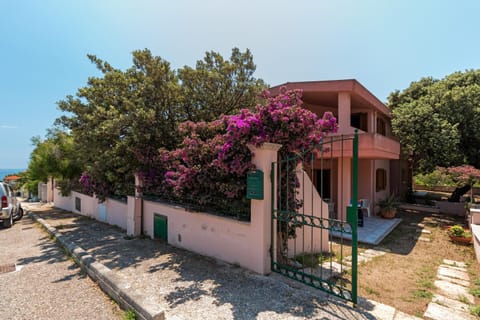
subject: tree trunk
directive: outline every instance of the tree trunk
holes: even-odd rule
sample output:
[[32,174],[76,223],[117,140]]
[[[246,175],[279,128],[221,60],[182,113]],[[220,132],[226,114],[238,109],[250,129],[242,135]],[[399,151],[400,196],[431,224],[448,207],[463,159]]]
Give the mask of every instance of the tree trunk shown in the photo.
[[471,185],[467,185],[460,187],[456,187],[454,191],[453,191],[451,195],[448,199],[449,202],[458,202],[460,201],[460,197],[467,193],[471,188]]

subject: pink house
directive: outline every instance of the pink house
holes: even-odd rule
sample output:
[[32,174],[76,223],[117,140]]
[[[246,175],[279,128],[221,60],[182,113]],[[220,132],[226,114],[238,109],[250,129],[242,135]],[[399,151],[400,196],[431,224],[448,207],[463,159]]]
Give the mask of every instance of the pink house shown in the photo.
[[[358,196],[368,208],[370,215],[374,215],[378,210],[375,206],[376,201],[385,197],[392,193],[403,195],[406,190],[408,173],[406,164],[399,161],[400,155],[400,143],[392,136],[391,125],[391,112],[383,103],[355,79],[343,80],[296,82],[290,82],[270,88],[272,95],[278,94],[280,87],[285,86],[289,89],[303,89],[303,95],[304,107],[321,116],[327,111],[332,112],[337,118],[339,130],[335,135],[352,135],[357,128],[359,136],[359,157]],[[324,200],[328,199],[331,205],[331,215],[344,218],[346,214],[346,208],[351,198],[351,189],[342,186],[351,186],[352,159],[352,149],[350,143],[340,152],[341,148],[334,143],[328,155],[323,155],[326,160],[322,162],[322,166],[314,164],[312,180]]]

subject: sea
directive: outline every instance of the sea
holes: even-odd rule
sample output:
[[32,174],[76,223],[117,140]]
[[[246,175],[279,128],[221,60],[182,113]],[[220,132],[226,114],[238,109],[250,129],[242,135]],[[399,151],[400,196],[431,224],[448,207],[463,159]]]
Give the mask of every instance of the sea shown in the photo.
[[4,177],[8,175],[13,174],[19,173],[26,170],[27,169],[0,169],[0,181],[3,181]]

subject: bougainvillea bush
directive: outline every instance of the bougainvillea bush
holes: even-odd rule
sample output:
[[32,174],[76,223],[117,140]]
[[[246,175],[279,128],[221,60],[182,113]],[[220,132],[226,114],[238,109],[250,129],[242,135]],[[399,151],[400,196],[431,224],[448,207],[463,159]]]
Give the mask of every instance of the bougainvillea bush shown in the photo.
[[145,194],[179,202],[197,205],[218,211],[235,212],[249,212],[249,202],[245,199],[246,187],[246,173],[254,167],[251,162],[252,153],[248,148],[248,144],[259,146],[267,142],[281,144],[280,156],[311,149],[313,145],[318,144],[324,135],[337,129],[336,118],[330,113],[325,113],[321,119],[314,113],[301,107],[301,90],[288,90],[282,86],[279,95],[271,97],[268,91],[263,92],[264,102],[252,109],[243,109],[237,115],[225,116],[216,121],[195,123],[191,122],[182,123],[177,132],[184,140],[177,150],[160,150],[155,158],[145,165],[148,169],[140,172],[145,184],[143,190]]

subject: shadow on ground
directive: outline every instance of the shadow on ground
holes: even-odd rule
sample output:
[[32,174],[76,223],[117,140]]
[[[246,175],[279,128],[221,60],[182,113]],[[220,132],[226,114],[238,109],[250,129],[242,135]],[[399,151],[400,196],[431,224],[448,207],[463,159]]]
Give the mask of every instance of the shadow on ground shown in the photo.
[[[174,247],[157,240],[139,239],[127,240],[124,233],[121,229],[78,215],[55,209],[34,212],[56,228],[69,240],[86,250],[98,261],[127,277],[132,284],[141,288],[144,294],[167,306],[171,313],[180,315],[185,318],[212,318],[212,314],[219,318],[250,319],[259,317],[276,319],[294,317],[318,319],[376,319],[368,311],[374,307],[371,303],[363,301],[362,308],[354,308],[345,302],[329,296],[317,290],[309,288],[301,284],[283,280],[281,275],[263,276],[248,272],[239,267],[227,264]],[[45,238],[45,256],[29,259],[56,259],[54,251],[59,249]]]

